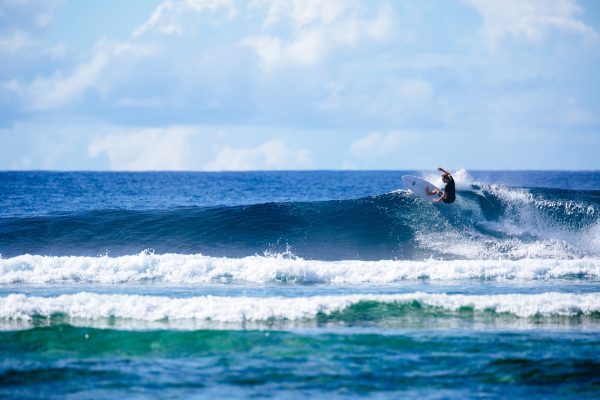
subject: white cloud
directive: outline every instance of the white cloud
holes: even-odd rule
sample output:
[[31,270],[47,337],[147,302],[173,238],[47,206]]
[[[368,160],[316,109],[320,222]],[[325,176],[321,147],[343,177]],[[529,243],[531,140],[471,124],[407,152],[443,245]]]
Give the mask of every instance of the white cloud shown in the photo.
[[[233,80],[223,76],[229,71],[237,71],[238,81],[247,78],[235,65],[245,65],[258,59],[262,71],[268,72],[289,67],[314,67],[322,64],[337,47],[353,47],[362,39],[373,41],[385,40],[392,32],[392,12],[385,7],[372,10],[367,7],[357,7],[358,3],[333,0],[323,2],[315,1],[306,2],[301,1],[262,3],[258,15],[247,12],[244,16],[247,24],[260,23],[271,18],[275,21],[286,18],[285,22],[293,21],[292,33],[278,28],[253,37],[251,29],[243,28],[219,46],[212,58],[201,51],[206,44],[202,42],[201,35],[189,35],[183,38],[146,36],[149,32],[177,36],[188,30],[197,33],[191,27],[198,25],[197,13],[225,11],[217,17],[222,19],[236,15],[237,7],[232,0],[167,0],[158,6],[147,21],[134,30],[130,38],[123,42],[99,42],[86,61],[39,74],[29,81],[17,80],[14,92],[21,100],[22,108],[35,111],[55,110],[75,103],[91,92],[99,93],[113,104],[143,104],[149,108],[156,107],[158,103],[143,100],[146,96],[163,98],[165,103],[182,93],[187,94],[190,86],[205,84],[209,89],[205,94],[213,104],[228,103],[217,97],[226,97]],[[174,80],[158,96],[153,93],[135,94],[119,94],[116,99],[110,97],[120,90],[119,84],[123,79],[129,84],[128,88],[136,87],[133,71],[156,77],[153,68],[164,72],[161,76]],[[14,37],[5,47],[23,46],[25,37]],[[254,50],[258,57],[239,51],[240,43]],[[220,57],[227,66],[222,73],[214,67]],[[291,8],[284,12],[274,11],[278,4]],[[136,63],[135,58],[143,58],[151,63]],[[146,86],[154,88],[160,85],[157,80]],[[256,10],[257,2],[245,10]],[[55,52],[57,57],[61,48],[57,47]],[[0,51],[3,43],[0,39]],[[210,80],[215,75],[218,79]]]
[[315,29],[307,32],[298,38],[287,42],[277,37],[267,35],[263,36],[249,38],[241,42],[242,45],[253,48],[259,57],[263,71],[269,72],[286,65],[302,65],[309,66],[318,64],[322,59],[325,53],[325,38],[320,30]]
[[101,136],[96,136],[88,146],[88,156],[97,157],[103,154],[107,156],[112,170],[187,170],[194,169],[193,153],[189,143],[193,133],[192,128],[180,127],[171,127],[166,129],[153,128],[144,129],[140,131],[126,134],[109,134]]
[[141,36],[149,31],[153,30],[163,34],[170,35],[175,34],[180,36],[182,29],[175,17],[179,12],[174,2],[170,1],[166,1],[157,7],[146,22],[134,30],[133,35],[136,38]]
[[57,108],[66,104],[80,96],[88,89],[94,85],[98,76],[108,62],[109,58],[109,53],[105,48],[101,48],[95,52],[90,60],[75,67],[70,74],[65,75],[59,71],[46,78],[37,78],[28,86],[29,107],[35,110],[45,110]]
[[[101,79],[108,68],[117,64],[116,59],[120,62],[119,69],[129,60],[146,57],[155,54],[157,50],[151,46],[131,42],[111,43],[99,42],[88,60],[75,66],[71,70],[66,72],[59,70],[46,77],[39,77],[28,83],[15,82],[12,86],[13,90],[25,100],[26,108],[34,110],[51,110],[65,106],[84,96],[85,92],[90,89],[96,89],[102,92],[107,89],[100,84]],[[60,57],[65,48],[59,46],[47,50],[55,53],[47,53],[52,57]]]
[[356,2],[340,0],[253,0],[250,6],[252,8],[266,8],[266,16],[263,22],[263,28],[268,28],[282,19],[287,18],[291,19],[298,28],[314,22],[318,22],[324,24],[329,24],[334,20],[349,6],[355,6]]
[[184,0],[185,4],[193,9],[198,12],[203,12],[204,10],[215,11],[221,8],[226,8],[229,12],[229,16],[232,16],[236,10],[234,2],[231,0]]
[[147,21],[134,30],[132,37],[137,38],[143,35],[150,32],[160,33],[166,35],[181,35],[183,32],[182,18],[189,10],[201,13],[206,10],[213,12],[221,8],[228,10],[228,14],[231,19],[236,13],[235,5],[232,0],[183,0],[175,1],[169,0],[162,3],[156,8]]
[[[252,2],[251,7],[266,6],[266,16],[263,22],[263,31],[273,30],[278,33],[267,33],[259,35],[251,35],[240,41],[240,45],[252,48],[259,58],[262,70],[267,73],[288,66],[313,66],[319,64],[338,47],[351,47],[356,45],[359,40],[364,39],[371,41],[383,41],[391,37],[393,30],[393,13],[391,8],[384,6],[380,8],[375,16],[370,18],[360,14],[358,6],[353,2],[344,2],[335,0],[325,1],[305,1],[287,0],[267,2],[261,0]],[[292,31],[284,35],[272,26],[281,20],[291,21]]]
[[16,30],[11,32],[0,37],[0,52],[13,53],[34,45],[35,42],[27,32]]
[[[161,0],[139,21],[130,20],[128,32],[107,25],[95,26],[83,37],[74,37],[72,31],[47,32],[42,27],[48,8],[33,0],[26,14],[0,4],[0,15],[6,9],[4,20],[0,17],[0,72],[0,96],[3,101],[2,126],[10,127],[21,121],[44,121],[33,132],[46,125],[53,127],[24,140],[22,155],[6,151],[3,165],[27,168],[27,156],[33,168],[76,168],[109,168],[109,161],[117,168],[156,168],[151,161],[109,143],[117,140],[95,141],[95,158],[86,157],[93,134],[134,134],[140,131],[116,124],[189,124],[202,133],[185,142],[197,152],[194,158],[179,157],[186,162],[160,161],[169,168],[209,167],[213,169],[294,168],[309,164],[321,168],[341,165],[373,168],[393,165],[402,142],[393,130],[424,133],[436,128],[474,147],[499,142],[504,130],[518,132],[510,141],[517,143],[528,129],[551,128],[567,137],[580,131],[589,135],[598,124],[598,106],[594,101],[594,63],[599,47],[585,38],[597,36],[592,16],[585,15],[574,1],[541,0],[501,1],[464,0],[470,7],[450,2],[431,12],[431,5],[418,2],[339,0],[277,0],[244,2]],[[73,138],[83,138],[81,124],[89,125],[85,138],[55,159],[42,156],[47,150],[29,153],[24,149],[64,124],[72,124]],[[489,44],[546,39],[531,52],[528,46],[508,46],[500,53],[481,51],[483,41],[468,39],[478,31]],[[288,152],[289,159],[269,158],[265,143],[274,138],[286,140],[279,153]],[[78,7],[58,0],[65,8],[50,25],[63,22],[64,17],[78,12]],[[86,49],[85,44],[103,35],[124,42],[109,40]],[[411,146],[430,146],[429,134],[412,142]],[[55,45],[54,60],[42,50]],[[62,140],[49,140],[48,150],[58,146]],[[580,100],[567,104],[560,100],[571,96]],[[486,162],[482,155],[469,157]],[[222,137],[210,136],[223,129]],[[237,9],[234,21],[227,19]],[[380,160],[360,157],[386,157]]]
[[216,155],[213,161],[205,165],[206,170],[216,171],[229,170],[235,171],[252,170],[300,169],[309,168],[312,164],[310,153],[304,149],[299,149],[289,145],[283,140],[272,139],[256,147],[244,148],[232,147],[228,145],[215,147]]
[[[120,76],[119,72],[128,61],[153,55],[159,52],[159,47],[132,39],[124,42],[109,42],[102,40],[98,41],[87,60],[74,65],[56,69],[50,73],[38,74],[29,81],[13,79],[1,85],[22,101],[22,108],[35,111],[55,110],[68,105],[84,97],[87,90],[94,89],[104,94],[118,83],[113,79]],[[41,39],[33,36],[30,32],[15,29],[4,33],[0,27],[0,52],[20,53],[16,55],[28,58],[42,56],[56,60],[64,56],[66,52],[66,44],[56,44],[49,46]],[[44,8],[36,11],[37,2],[19,4],[15,1],[15,7],[32,6],[26,13],[29,18],[35,19],[34,27],[44,28],[53,18],[51,13]],[[190,0],[185,2],[188,8],[202,9],[205,2],[208,9],[212,9],[214,4],[226,2],[230,0],[218,0],[194,1]],[[164,8],[168,8],[173,2],[167,1],[155,11],[147,23],[151,25]],[[107,70],[111,69],[115,72],[113,77],[107,77]]]
[[506,36],[523,37],[530,40],[541,40],[550,29],[562,30],[582,35],[591,39],[598,39],[598,34],[592,29],[577,18],[577,14],[581,13],[579,6],[572,0],[462,0],[467,4],[475,9],[483,18],[482,33],[489,46],[494,48],[499,40]]
[[358,159],[369,160],[376,159],[390,155],[400,150],[402,146],[414,142],[416,138],[415,134],[408,132],[391,131],[386,133],[382,132],[373,132],[364,137],[357,140],[353,141],[350,147],[350,151],[353,156]]

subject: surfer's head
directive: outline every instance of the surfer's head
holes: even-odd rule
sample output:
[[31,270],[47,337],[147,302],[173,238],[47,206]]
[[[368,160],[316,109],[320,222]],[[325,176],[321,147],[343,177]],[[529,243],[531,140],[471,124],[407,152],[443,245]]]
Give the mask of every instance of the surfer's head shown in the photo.
[[446,183],[450,182],[450,179],[448,175],[444,174],[443,176],[442,174],[442,180],[445,184]]

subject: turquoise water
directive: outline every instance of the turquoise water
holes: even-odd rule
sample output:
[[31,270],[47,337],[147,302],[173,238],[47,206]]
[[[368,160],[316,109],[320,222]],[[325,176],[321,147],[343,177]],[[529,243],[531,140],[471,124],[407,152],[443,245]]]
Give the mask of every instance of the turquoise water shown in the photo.
[[458,201],[453,206],[433,205],[416,198],[401,186],[400,176],[420,172],[322,172],[208,173],[0,173],[0,397],[5,398],[319,398],[415,398],[596,398],[600,390],[600,172],[457,172]]
[[539,396],[544,398],[593,397],[600,383],[597,372],[600,364],[593,356],[600,344],[597,332],[566,332],[562,330],[507,331],[503,330],[479,331],[470,329],[436,330],[396,330],[388,332],[340,328],[287,331],[225,330],[174,331],[170,330],[137,331],[84,328],[59,325],[20,331],[2,332],[0,350],[5,362],[15,365],[4,370],[0,392],[3,396],[60,398],[67,397],[113,397],[117,393],[132,397],[160,396],[165,397],[263,397],[326,396],[342,398],[366,395],[377,397],[416,396],[430,398]]

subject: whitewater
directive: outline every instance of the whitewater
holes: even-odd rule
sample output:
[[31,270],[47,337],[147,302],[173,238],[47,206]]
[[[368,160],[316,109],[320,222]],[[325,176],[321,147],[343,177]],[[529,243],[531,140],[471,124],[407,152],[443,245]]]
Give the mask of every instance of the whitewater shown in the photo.
[[54,283],[123,284],[143,282],[150,282],[178,284],[229,283],[283,283],[340,285],[386,284],[407,280],[505,280],[528,281],[562,279],[577,279],[589,281],[600,280],[600,259],[594,258],[564,259],[541,259],[531,258],[516,260],[442,260],[430,258],[422,261],[398,260],[365,261],[357,260],[325,261],[304,259],[287,255],[255,256],[240,258],[212,257],[199,254],[157,254],[143,252],[136,255],[115,257],[103,256],[96,257],[24,255],[0,260],[0,284],[35,284]]
[[396,305],[408,304],[435,307],[450,311],[468,308],[477,311],[487,311],[497,313],[509,313],[522,318],[537,316],[571,316],[600,314],[600,298],[595,294],[572,294],[551,292],[540,294],[483,295],[475,296],[419,293],[392,295],[355,295],[292,297],[231,297],[209,296],[183,298],[131,295],[106,295],[82,292],[74,295],[63,295],[56,297],[40,297],[20,295],[8,295],[0,305],[0,318],[11,320],[29,320],[33,317],[51,317],[55,315],[63,315],[75,319],[123,318],[154,321],[161,320],[194,319],[229,322],[312,319],[319,314],[329,314],[342,311],[362,302]]

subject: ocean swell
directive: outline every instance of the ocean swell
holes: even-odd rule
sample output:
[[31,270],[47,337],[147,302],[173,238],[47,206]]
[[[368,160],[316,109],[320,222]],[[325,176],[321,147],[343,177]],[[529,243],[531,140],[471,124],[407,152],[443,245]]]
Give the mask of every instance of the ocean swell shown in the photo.
[[266,252],[281,253],[291,248],[295,255],[308,259],[333,260],[357,259],[364,260],[399,259],[422,260],[431,257],[449,259],[470,259],[579,258],[600,256],[600,193],[593,191],[581,191],[546,189],[512,189],[492,185],[484,186],[469,184],[459,191],[456,203],[450,206],[431,204],[403,190],[381,195],[350,200],[271,203],[237,206],[196,207],[174,208],[163,210],[98,210],[25,217],[0,218],[0,254],[9,257],[25,254],[95,256],[106,253],[114,256],[135,254],[150,248],[156,253],[204,254],[212,256],[243,257]]

